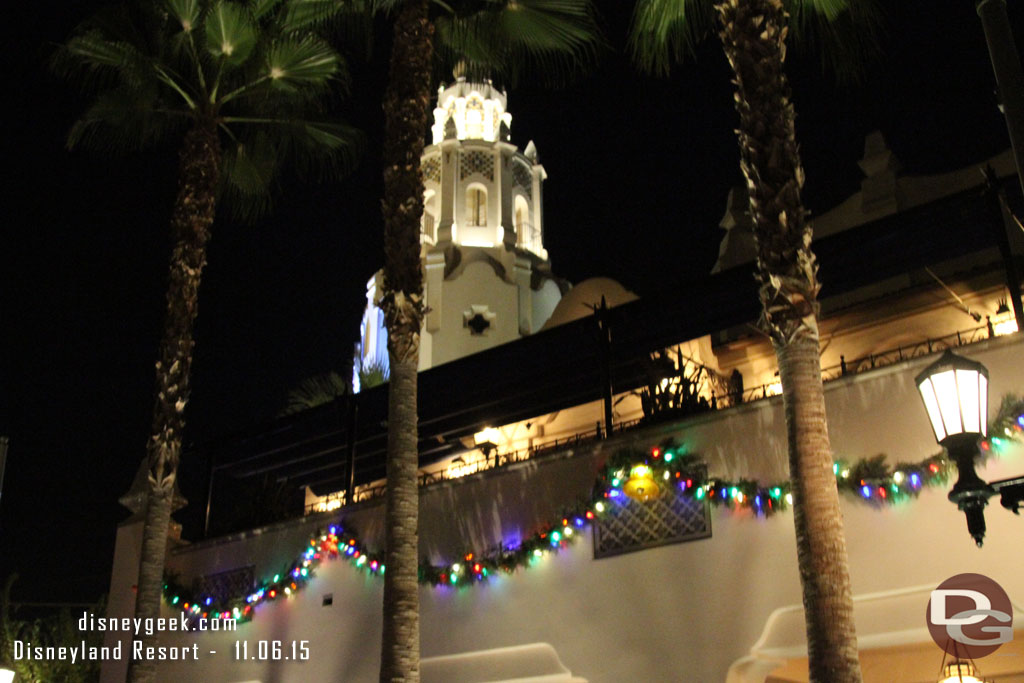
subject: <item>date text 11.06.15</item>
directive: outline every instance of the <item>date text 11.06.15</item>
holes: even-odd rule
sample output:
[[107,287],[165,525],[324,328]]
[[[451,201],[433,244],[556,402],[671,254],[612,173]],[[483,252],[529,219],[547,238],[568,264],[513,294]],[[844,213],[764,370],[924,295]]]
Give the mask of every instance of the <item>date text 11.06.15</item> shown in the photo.
[[248,660],[267,661],[308,661],[310,656],[307,640],[296,641],[260,640],[251,642],[242,640],[234,642],[234,659],[240,661]]

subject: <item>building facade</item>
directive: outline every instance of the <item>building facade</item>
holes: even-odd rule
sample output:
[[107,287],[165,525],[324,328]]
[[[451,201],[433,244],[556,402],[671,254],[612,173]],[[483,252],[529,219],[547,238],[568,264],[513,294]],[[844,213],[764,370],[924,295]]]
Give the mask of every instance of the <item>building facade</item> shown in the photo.
[[[787,441],[782,397],[777,395],[771,349],[744,318],[707,316],[673,339],[674,321],[661,321],[673,346],[643,346],[626,332],[664,317],[661,306],[637,301],[608,282],[590,284],[563,301],[615,293],[620,354],[630,342],[659,374],[649,379],[613,380],[611,425],[595,397],[543,411],[545,391],[524,394],[515,419],[492,421],[485,441],[473,438],[479,418],[428,434],[421,447],[420,553],[425,562],[420,598],[423,680],[450,683],[474,680],[768,682],[807,681],[803,614],[791,511],[786,509]],[[865,148],[865,189],[823,220],[822,261],[834,265],[823,293],[821,324],[826,408],[845,525],[861,658],[866,681],[934,681],[943,653],[929,637],[925,616],[930,591],[955,573],[982,573],[1000,583],[1014,604],[1015,640],[977,663],[986,677],[1024,682],[1024,546],[1020,519],[991,503],[984,548],[974,547],[962,515],[946,498],[954,472],[936,443],[913,378],[946,347],[987,366],[991,419],[1006,418],[986,442],[980,477],[992,481],[1024,472],[1024,414],[1001,415],[1004,398],[1024,395],[1024,335],[1004,325],[1006,292],[998,251],[973,230],[986,215],[979,183],[966,173],[935,179],[901,179],[875,138]],[[372,681],[378,678],[382,589],[383,502],[373,477],[355,486],[336,509],[318,508],[318,489],[304,517],[215,539],[175,544],[166,561],[176,580],[165,605],[166,615],[228,609],[245,618],[236,631],[162,635],[161,645],[196,649],[199,661],[162,662],[159,680],[191,678],[238,683],[281,681]],[[484,84],[458,83],[440,92],[432,145],[424,154],[427,200],[422,242],[428,307],[424,336],[431,373],[470,377],[486,366],[518,367],[478,359],[501,352],[533,358],[564,330],[585,323],[557,310],[561,292],[550,272],[540,230],[540,165],[508,143],[504,96]],[[623,452],[663,458],[668,452],[695,464],[694,473],[657,483],[660,494],[646,503],[625,503],[607,470]],[[110,598],[111,615],[131,615],[141,520],[135,516],[119,527]],[[744,264],[741,214],[727,221],[719,278]],[[121,663],[108,663],[103,680],[123,680]],[[305,480],[282,464],[281,477]],[[589,366],[563,377],[599,373]]]

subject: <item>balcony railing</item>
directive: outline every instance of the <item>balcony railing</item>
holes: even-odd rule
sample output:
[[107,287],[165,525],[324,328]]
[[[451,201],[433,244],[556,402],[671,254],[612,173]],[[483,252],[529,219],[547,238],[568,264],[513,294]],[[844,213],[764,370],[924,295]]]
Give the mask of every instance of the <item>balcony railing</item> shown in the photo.
[[[988,339],[995,335],[989,326],[983,325],[942,336],[896,347],[849,360],[842,355],[840,364],[822,368],[822,380],[827,383],[848,376],[881,368],[948,349],[964,346]],[[504,467],[524,461],[547,457],[583,445],[600,441],[606,436],[601,424],[597,423],[596,428],[536,443],[527,448],[495,453],[466,465],[472,471],[464,471],[454,476],[446,469],[419,474],[419,486],[429,486]],[[708,410],[716,411],[759,401],[780,394],[778,383],[745,388],[741,395],[726,393],[712,393]],[[383,497],[386,492],[386,484],[382,482],[356,488],[352,502],[359,503]],[[326,496],[329,507],[325,508],[323,500],[306,506],[305,513],[310,514],[347,505],[343,492]],[[651,422],[646,416],[613,423],[613,433],[619,433]],[[714,382],[720,388],[724,382]]]

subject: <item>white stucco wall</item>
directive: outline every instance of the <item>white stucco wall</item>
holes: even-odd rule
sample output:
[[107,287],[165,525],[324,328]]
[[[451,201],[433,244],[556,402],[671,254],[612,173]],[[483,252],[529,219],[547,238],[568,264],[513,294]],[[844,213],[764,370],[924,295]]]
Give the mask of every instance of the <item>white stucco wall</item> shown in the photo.
[[[594,561],[589,533],[561,555],[545,558],[532,568],[471,589],[421,588],[421,643],[424,657],[543,641],[551,643],[572,673],[590,681],[721,681],[732,662],[750,652],[772,610],[801,602],[791,515],[787,512],[766,520],[714,509],[713,537]],[[160,680],[263,681],[371,681],[377,679],[382,582],[337,561],[326,564],[312,583],[295,597],[258,608],[255,620],[231,635],[200,635],[202,662],[169,664],[161,668]],[[928,489],[914,502],[880,510],[843,496],[853,593],[862,594],[941,582],[952,574],[970,571],[991,575],[1018,603],[1024,600],[1022,521],[992,503],[987,511],[988,532],[984,549],[974,548],[962,515],[946,499],[946,490]],[[421,500],[421,554],[453,562],[471,547],[479,549],[554,517],[562,506],[588,491],[604,455],[600,449],[491,472],[423,490]],[[932,357],[827,384],[826,395],[832,442],[837,455],[852,460],[885,452],[891,460],[921,460],[937,451],[912,378]],[[768,481],[785,475],[785,435],[781,399],[773,399],[623,436],[647,447],[672,434],[707,459],[712,476],[754,476]],[[255,563],[259,577],[292,559],[321,520],[308,518],[254,535],[199,545],[173,553],[168,565],[188,577]],[[1009,391],[1024,392],[1023,340],[1018,335],[972,346],[962,353],[988,365],[993,403]],[[257,639],[309,640],[309,662],[266,664],[233,662],[231,642]],[[380,547],[380,507],[350,511],[350,522],[372,546]],[[1017,445],[1011,454],[980,472],[988,480],[1024,471],[1024,448]],[[326,593],[333,594],[333,606],[320,606]]]

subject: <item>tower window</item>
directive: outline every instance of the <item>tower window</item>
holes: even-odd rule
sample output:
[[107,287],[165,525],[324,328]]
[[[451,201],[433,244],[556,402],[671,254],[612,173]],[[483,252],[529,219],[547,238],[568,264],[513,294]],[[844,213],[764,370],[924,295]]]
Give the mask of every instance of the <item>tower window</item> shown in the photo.
[[476,97],[471,97],[466,104],[466,138],[479,139],[483,138],[484,108],[483,101]]
[[529,233],[532,229],[528,221],[529,211],[528,205],[525,199],[520,195],[515,198],[514,220],[517,239],[517,243],[521,245],[532,245],[532,237]]
[[436,222],[434,216],[430,213],[425,211],[423,215],[422,228],[423,233],[428,239],[432,241],[436,239],[435,232],[435,224]]
[[487,226],[487,191],[480,187],[471,187],[467,192],[467,204],[466,208],[467,220],[468,225],[473,226]]

